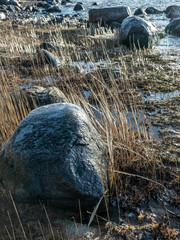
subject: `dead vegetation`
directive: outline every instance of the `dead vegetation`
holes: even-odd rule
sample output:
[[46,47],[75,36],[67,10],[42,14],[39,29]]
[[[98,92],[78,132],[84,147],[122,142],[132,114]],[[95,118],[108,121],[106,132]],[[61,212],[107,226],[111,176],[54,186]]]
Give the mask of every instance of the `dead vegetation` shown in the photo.
[[[109,196],[111,203],[106,217],[96,217],[97,224],[101,220],[100,226],[103,230],[102,236],[116,237],[128,239],[133,239],[144,235],[146,239],[178,239],[179,202],[178,197],[179,186],[178,169],[178,164],[172,169],[170,159],[166,157],[162,158],[161,150],[162,144],[154,138],[149,119],[145,117],[145,108],[147,108],[142,101],[140,90],[144,92],[153,91],[171,91],[179,88],[179,70],[175,70],[170,67],[170,61],[162,60],[160,56],[152,54],[150,50],[131,51],[119,45],[115,35],[112,41],[113,34],[110,30],[83,29],[63,29],[55,28],[37,29],[22,27],[13,29],[11,24],[7,27],[1,26],[2,33],[0,37],[0,120],[0,144],[6,141],[11,135],[20,122],[30,111],[28,103],[20,98],[18,104],[13,101],[12,93],[18,91],[20,86],[27,85],[56,86],[65,94],[69,101],[82,107],[92,119],[93,123],[100,133],[108,148],[110,161],[109,174],[109,185],[110,189]],[[75,213],[64,212],[59,210],[56,212],[47,206],[34,206],[18,204],[17,208],[11,196],[2,189],[1,196],[1,222],[5,223],[1,227],[0,234],[3,239],[64,239],[71,238],[62,231],[61,224],[55,224],[54,219],[75,217],[78,222],[80,215],[74,216]],[[40,54],[39,45],[43,42],[50,42],[60,50],[52,51],[60,59],[62,66],[58,71],[44,61]],[[163,209],[159,217],[158,212],[153,213],[151,205],[152,198],[157,208],[161,205]],[[127,215],[133,213],[135,217],[132,221]],[[160,199],[164,195],[163,206]],[[123,223],[117,224],[124,218]],[[87,215],[83,220],[87,221]],[[91,239],[84,237],[80,239]],[[89,96],[85,96],[87,91]]]

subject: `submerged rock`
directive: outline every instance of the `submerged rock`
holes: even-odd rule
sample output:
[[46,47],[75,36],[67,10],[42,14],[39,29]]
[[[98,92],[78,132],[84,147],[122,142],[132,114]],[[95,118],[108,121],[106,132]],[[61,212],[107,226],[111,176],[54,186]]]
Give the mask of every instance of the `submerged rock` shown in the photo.
[[180,17],[178,18],[176,18],[170,21],[170,23],[166,26],[165,31],[167,33],[180,36]]
[[65,96],[58,88],[54,87],[49,87],[45,88],[40,86],[33,86],[26,88],[22,88],[17,92],[12,94],[12,99],[17,106],[18,106],[18,102],[23,102],[24,105],[31,110],[32,110],[36,107],[38,107],[50,104],[62,102],[67,102],[67,98]]
[[122,23],[121,28],[121,33],[120,38],[122,43],[129,47],[134,48],[132,47],[141,48],[145,47],[146,48],[151,46],[153,41],[156,34],[156,28],[153,24],[138,17],[134,16],[126,18]]
[[50,52],[46,50],[42,49],[41,51],[41,55],[44,59],[45,57],[46,62],[48,63],[57,69],[60,69],[61,65],[59,58]]
[[120,23],[127,17],[131,15],[131,11],[129,7],[125,7],[123,6],[121,7],[103,8],[94,9],[90,9],[89,12],[89,22],[94,22],[96,23],[100,21],[100,20],[104,21],[108,24],[111,24],[112,22],[116,22]]
[[97,204],[103,193],[107,188],[107,179],[108,161],[107,150],[104,143],[101,139],[98,133],[91,123],[88,117],[82,109],[75,105],[66,103],[57,103],[35,109],[21,122],[10,139],[3,145],[0,154],[0,177],[2,185],[13,194],[15,201],[24,202],[43,200],[47,201],[51,204],[61,207],[73,207],[78,206],[78,199],[80,199],[82,209],[86,208],[90,208]]

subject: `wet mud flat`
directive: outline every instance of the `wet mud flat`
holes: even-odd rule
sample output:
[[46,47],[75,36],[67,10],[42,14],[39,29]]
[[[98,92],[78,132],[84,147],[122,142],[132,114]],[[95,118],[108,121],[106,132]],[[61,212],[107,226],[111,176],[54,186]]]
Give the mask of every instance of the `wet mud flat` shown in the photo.
[[[179,108],[180,98],[179,94],[180,78],[179,70],[171,68],[172,60],[165,60],[159,55],[152,54],[151,50],[130,51],[126,47],[119,44],[116,35],[112,31],[103,29],[87,28],[87,24],[77,21],[77,25],[70,28],[60,25],[49,25],[45,27],[24,26],[14,27],[10,24],[2,25],[2,34],[0,38],[1,70],[1,95],[7,100],[4,93],[17,91],[21,86],[26,87],[33,85],[48,86],[56,86],[72,101],[97,109],[100,116],[102,107],[105,100],[110,114],[121,117],[123,110],[131,114],[132,118],[127,118],[127,135],[131,128],[136,138],[132,148],[140,154],[134,154],[132,162],[128,160],[128,155],[132,156],[129,150],[120,151],[117,147],[118,143],[116,132],[113,132],[115,144],[113,150],[120,167],[116,168],[116,173],[112,175],[110,170],[111,183],[110,206],[106,213],[102,215],[98,213],[94,220],[95,234],[91,228],[85,231],[83,239],[93,239],[99,237],[99,239],[118,239],[122,238],[131,239],[178,239],[178,230],[180,213],[179,208],[179,133]],[[36,239],[51,239],[74,239],[78,231],[81,236],[82,227],[77,226],[77,222],[88,223],[91,213],[83,213],[82,220],[79,212],[61,211],[50,207],[47,201],[46,208],[42,205],[30,205],[16,204],[26,235]],[[23,232],[11,199],[7,193],[2,188],[1,193],[2,221],[6,227],[1,226],[1,233],[3,237],[15,234],[17,238],[24,239]],[[61,60],[61,67],[57,70],[50,64],[44,61],[40,53],[40,45],[44,42],[50,42],[55,48],[51,51]],[[1,144],[11,135],[18,123],[12,119],[6,119],[6,122],[2,122],[5,133],[2,137]],[[74,223],[74,230],[69,234],[61,221],[63,219],[67,219]],[[158,140],[152,130],[153,126],[157,127]],[[161,98],[152,99],[152,95],[161,94]],[[123,141],[121,143],[130,147],[130,142]],[[136,125],[133,125],[136,120],[139,127],[140,136]],[[169,92],[169,97],[162,97]],[[104,115],[100,120],[107,120]],[[142,148],[142,143],[148,150]],[[122,108],[116,108],[122,104]],[[115,99],[117,102],[114,109]]]

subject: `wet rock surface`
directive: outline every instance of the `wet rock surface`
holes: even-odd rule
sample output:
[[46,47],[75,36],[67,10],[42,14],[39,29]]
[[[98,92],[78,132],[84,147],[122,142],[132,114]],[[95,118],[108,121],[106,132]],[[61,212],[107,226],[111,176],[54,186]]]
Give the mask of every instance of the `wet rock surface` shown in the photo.
[[107,190],[107,174],[108,162],[107,151],[104,143],[86,115],[83,110],[73,104],[57,103],[38,108],[32,111],[20,124],[15,131],[12,137],[4,144],[0,153],[1,179],[5,188],[11,190],[16,201],[33,202],[39,199],[51,202],[52,204],[61,207],[74,207],[78,206],[78,199],[81,199],[81,208],[92,208],[99,200],[102,197],[104,190]]
[[134,17],[128,17],[122,22],[121,29],[121,33],[120,38],[123,44],[127,45],[128,47],[132,47],[141,48],[146,47],[146,48],[152,45],[152,40],[153,42],[156,32],[156,27],[150,22],[144,20],[138,17],[132,16]]

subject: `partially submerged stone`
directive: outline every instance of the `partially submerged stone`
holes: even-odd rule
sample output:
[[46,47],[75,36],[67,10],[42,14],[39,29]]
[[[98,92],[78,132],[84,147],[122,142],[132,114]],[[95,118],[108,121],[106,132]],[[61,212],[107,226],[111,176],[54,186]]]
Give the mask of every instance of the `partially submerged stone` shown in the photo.
[[166,26],[165,31],[167,33],[174,35],[180,36],[180,17],[178,18],[176,18],[170,21],[170,23]]
[[125,19],[122,23],[121,28],[121,32],[120,39],[122,43],[129,47],[134,48],[132,47],[141,48],[146,48],[151,46],[153,41],[156,34],[156,28],[152,23],[145,20],[141,18],[134,16],[133,16]]
[[103,22],[104,20],[107,24],[111,24],[112,22],[116,22],[120,23],[127,17],[131,15],[131,11],[129,7],[127,7],[121,6],[123,7],[116,7],[106,8],[90,9],[89,12],[89,22],[96,23],[102,20]]
[[3,145],[0,154],[0,177],[2,185],[7,189],[11,191],[15,200],[21,202],[47,201],[51,204],[64,208],[73,208],[78,205],[78,200],[80,200],[82,209],[85,209],[94,207],[107,189],[108,158],[107,151],[105,144],[96,130],[93,126],[89,118],[82,109],[75,105],[66,103],[57,103],[35,109],[21,122],[10,139]]

